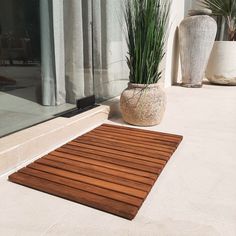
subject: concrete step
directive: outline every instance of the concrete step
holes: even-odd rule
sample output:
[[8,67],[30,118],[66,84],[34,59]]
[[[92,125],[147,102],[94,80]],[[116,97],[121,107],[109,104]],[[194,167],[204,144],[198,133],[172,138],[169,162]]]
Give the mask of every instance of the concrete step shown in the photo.
[[64,144],[85,133],[103,123],[108,119],[109,112],[110,110],[109,106],[102,105],[100,106],[70,118],[66,118],[60,117],[40,124],[24,130],[18,132],[0,139],[0,176],[6,175],[6,173],[14,171],[23,165],[28,163],[48,153]]

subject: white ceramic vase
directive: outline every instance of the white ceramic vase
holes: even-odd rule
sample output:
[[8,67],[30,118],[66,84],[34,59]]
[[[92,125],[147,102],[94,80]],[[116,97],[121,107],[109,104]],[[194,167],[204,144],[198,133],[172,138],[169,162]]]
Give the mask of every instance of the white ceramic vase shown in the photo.
[[216,41],[214,44],[208,64],[206,71],[206,78],[211,82],[215,84],[228,85],[236,85],[236,42],[234,41]]
[[190,12],[193,16],[186,17],[181,23],[179,29],[180,54],[182,73],[182,86],[189,87],[202,87],[202,82],[208,61],[214,42],[217,30],[217,25],[215,20],[211,17],[207,15],[199,15],[202,11],[196,11],[198,15],[193,15],[194,11]]

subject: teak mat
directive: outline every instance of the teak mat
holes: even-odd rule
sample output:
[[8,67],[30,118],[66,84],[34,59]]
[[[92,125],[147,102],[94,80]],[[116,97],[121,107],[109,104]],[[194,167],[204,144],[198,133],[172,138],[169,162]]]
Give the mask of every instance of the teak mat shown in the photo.
[[182,136],[113,125],[104,124],[91,131],[75,139],[29,165],[8,177],[10,181],[57,196],[73,201],[107,212],[111,213],[130,220],[134,218],[162,170],[182,140]]

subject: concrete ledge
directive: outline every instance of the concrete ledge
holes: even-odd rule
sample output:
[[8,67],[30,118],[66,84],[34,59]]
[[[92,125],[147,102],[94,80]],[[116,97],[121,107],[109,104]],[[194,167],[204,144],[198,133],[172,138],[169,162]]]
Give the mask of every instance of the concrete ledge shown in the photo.
[[19,166],[26,162],[42,156],[66,143],[80,135],[94,128],[102,123],[108,119],[109,112],[110,110],[109,106],[102,105],[98,107],[78,115],[71,118],[66,118],[60,117],[24,130],[0,139],[0,176],[6,173],[15,169]]
[[116,96],[118,97],[115,97],[111,99],[105,101],[101,104],[111,107],[110,108],[109,118],[116,116],[120,116],[121,115],[120,110],[120,96]]

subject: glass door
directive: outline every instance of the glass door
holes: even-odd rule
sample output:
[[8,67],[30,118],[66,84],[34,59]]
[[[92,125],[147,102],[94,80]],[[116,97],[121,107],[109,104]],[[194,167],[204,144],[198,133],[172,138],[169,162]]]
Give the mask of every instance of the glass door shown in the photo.
[[128,71],[125,60],[127,50],[124,35],[124,25],[122,11],[122,0],[66,0],[62,1],[56,0],[0,0],[0,137],[58,116],[62,112],[74,109],[77,99],[95,95],[99,102],[119,95],[126,86],[128,81]]
[[[42,65],[46,64],[45,59],[41,57],[45,50],[42,42],[45,37],[52,32],[46,32],[42,30],[47,26],[42,26],[42,19],[41,4],[48,1],[34,0],[0,0],[0,137],[7,135],[14,132],[44,121],[55,117],[56,114],[75,107],[72,103],[65,101],[59,104],[44,104],[43,99],[43,92],[44,82],[42,72]],[[53,87],[56,88],[55,80],[49,81]],[[54,70],[53,65],[51,65],[51,69]],[[53,24],[52,21],[47,24]]]

